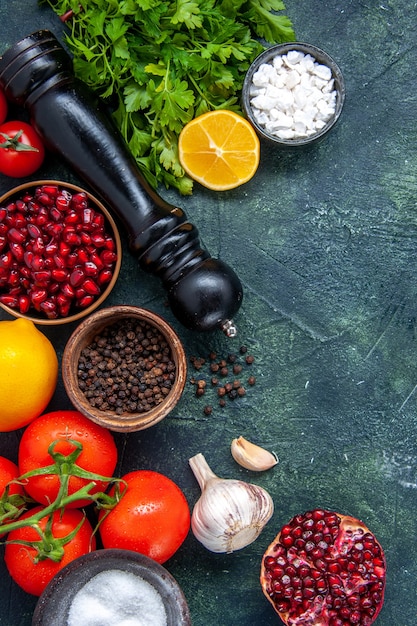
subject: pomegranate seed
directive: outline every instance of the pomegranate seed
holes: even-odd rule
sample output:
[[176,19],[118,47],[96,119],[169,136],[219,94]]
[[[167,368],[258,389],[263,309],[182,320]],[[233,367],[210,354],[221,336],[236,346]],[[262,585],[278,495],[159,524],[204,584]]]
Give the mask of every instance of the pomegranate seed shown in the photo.
[[97,277],[99,273],[96,264],[91,261],[86,261],[84,264],[84,270],[86,275],[92,277]]
[[55,255],[58,251],[59,247],[57,242],[53,240],[51,240],[45,247],[45,254],[49,256],[51,256]]
[[44,301],[46,300],[48,294],[47,293],[46,289],[38,288],[40,289],[33,289],[30,295],[30,298],[32,303],[35,308],[35,309],[39,310],[40,304]]
[[29,297],[26,295],[21,295],[18,300],[18,304],[19,310],[21,314],[25,314],[29,311],[31,303]]
[[82,212],[82,222],[85,226],[89,225],[93,223],[94,216],[94,212],[92,208],[86,207]]
[[9,230],[8,236],[9,240],[9,241],[13,243],[20,244],[24,242],[26,237],[24,233],[20,230],[18,230],[14,227]]
[[78,302],[78,306],[81,308],[86,308],[91,305],[94,301],[94,299],[95,299],[93,295],[86,295],[79,299]]
[[0,251],[4,249],[7,244],[7,240],[6,236],[0,235]]
[[12,252],[8,251],[0,255],[0,267],[8,269],[11,266],[13,258],[11,253]]
[[92,253],[90,259],[97,267],[100,270],[104,268],[104,264],[99,254],[95,251],[93,252]]
[[37,225],[32,223],[29,223],[27,229],[28,229],[28,233],[31,238],[35,239],[39,237],[41,237],[41,231]]
[[18,304],[18,298],[15,296],[7,294],[4,294],[0,295],[0,302],[5,305],[11,308],[17,308]]
[[117,255],[113,252],[108,250],[105,250],[101,252],[100,257],[104,265],[108,267],[114,264],[117,259]]
[[31,264],[31,269],[35,271],[39,271],[43,269],[44,265],[44,259],[38,254],[33,254]]
[[79,267],[75,267],[73,271],[71,272],[70,277],[70,283],[72,287],[77,287],[82,284],[85,278],[85,274],[83,270],[82,271]]
[[45,245],[42,237],[39,237],[33,240],[32,248],[32,251],[37,254],[43,254],[45,249]]
[[64,283],[64,284],[62,287],[62,292],[66,299],[73,299],[75,296],[75,292],[72,286],[68,283]]
[[69,268],[74,268],[78,263],[78,253],[74,251],[68,254],[66,258],[66,266]]
[[94,245],[99,248],[103,247],[105,244],[105,238],[103,234],[99,233],[93,233],[91,236],[91,240]]
[[40,310],[44,312],[48,318],[49,319],[55,319],[59,316],[58,315],[57,309],[55,303],[50,300],[47,300],[40,303]]
[[72,200],[72,204],[75,208],[79,209],[83,209],[87,207],[87,197],[85,193],[81,192],[73,195]]
[[41,189],[44,193],[53,198],[56,198],[59,192],[59,189],[57,185],[44,185]]
[[91,237],[87,232],[83,231],[80,232],[81,243],[86,246],[89,246],[91,243]]
[[81,247],[81,248],[78,249],[78,260],[80,263],[84,265],[89,262],[90,256],[86,249]]
[[[59,313],[61,317],[67,317],[69,313],[71,304],[70,301],[65,298],[62,302],[58,302],[58,307]],[[58,296],[57,299],[58,301]]]
[[55,203],[57,208],[61,211],[66,211],[70,204],[70,199],[64,195],[62,194],[58,196],[57,195],[56,201]]
[[36,286],[43,287],[47,287],[50,281],[51,277],[51,272],[46,270],[41,270],[33,272],[34,283]]
[[62,268],[55,268],[51,270],[51,275],[54,280],[59,282],[63,282],[68,279],[68,273],[66,269]]
[[23,262],[24,258],[24,248],[21,244],[17,243],[10,242],[9,245],[10,250],[14,257],[18,262]]
[[97,283],[101,286],[111,281],[113,274],[113,272],[109,269],[103,269],[99,274],[97,279]]

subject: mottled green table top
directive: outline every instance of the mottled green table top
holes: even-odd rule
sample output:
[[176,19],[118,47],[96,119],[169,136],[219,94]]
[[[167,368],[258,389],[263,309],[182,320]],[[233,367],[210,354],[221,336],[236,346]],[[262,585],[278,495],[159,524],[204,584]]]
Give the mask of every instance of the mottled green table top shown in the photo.
[[[336,59],[345,76],[347,97],[340,122],[326,140],[312,150],[289,154],[262,146],[262,161],[256,177],[242,188],[220,194],[196,188],[194,196],[180,199],[171,191],[165,197],[180,204],[198,227],[205,247],[234,267],[244,284],[244,302],[235,320],[239,337],[229,340],[220,333],[199,335],[183,329],[165,306],[164,293],[157,279],[143,274],[127,251],[124,256],[121,276],[107,304],[126,303],[148,307],[164,315],[180,334],[188,355],[229,354],[245,344],[256,358],[251,370],[258,380],[245,396],[206,417],[202,407],[211,400],[196,397],[189,383],[178,406],[164,421],[145,432],[116,436],[120,451],[119,472],[147,467],[167,474],[181,485],[192,507],[200,492],[188,466],[188,458],[202,451],[217,475],[256,482],[269,490],[275,502],[275,515],[255,544],[232,555],[215,555],[206,551],[190,534],[182,548],[166,565],[182,587],[189,604],[194,626],[255,626],[281,623],[260,590],[258,579],[261,556],[283,523],[296,513],[322,506],[362,518],[383,543],[389,565],[385,605],[375,624],[379,626],[415,626],[417,622],[417,533],[416,510],[417,482],[417,385],[416,338],[417,298],[415,257],[417,233],[417,98],[415,84],[417,15],[414,2],[357,0],[285,0],[299,40],[318,45]],[[39,9],[36,0],[3,0],[0,7],[1,51],[31,31],[46,27],[59,32],[62,25],[48,8]],[[29,626],[36,600],[13,585],[0,561],[0,626]],[[240,434],[277,453],[280,463],[267,473],[253,474],[237,466],[230,455],[230,441]],[[0,453],[15,458],[20,432],[0,435]],[[39,176],[73,179],[72,174],[52,160],[47,160]],[[73,327],[45,330],[60,354]],[[70,408],[61,381],[50,408]],[[12,187],[10,180],[0,177],[0,193]]]

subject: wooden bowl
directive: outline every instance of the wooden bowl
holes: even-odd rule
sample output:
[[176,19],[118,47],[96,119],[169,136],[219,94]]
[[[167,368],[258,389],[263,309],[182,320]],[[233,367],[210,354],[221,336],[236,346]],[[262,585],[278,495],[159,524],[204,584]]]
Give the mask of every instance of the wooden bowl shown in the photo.
[[[116,224],[107,208],[96,198],[86,190],[74,184],[55,180],[39,180],[22,184],[12,189],[0,197],[0,209],[28,194],[33,194],[38,187],[45,185],[57,186],[72,193],[85,193],[89,200],[89,205],[98,213],[104,215],[106,228],[106,232],[113,238],[117,257],[111,268],[112,274],[110,281],[106,283],[100,293],[95,296],[91,304],[82,308],[72,305],[67,315],[50,318],[44,311],[35,309],[32,305],[28,312],[21,313],[19,309],[0,302],[0,306],[8,313],[15,317],[23,317],[41,325],[58,325],[76,321],[90,314],[102,304],[111,292],[117,280],[120,271],[122,256],[122,246],[120,236]],[[8,295],[8,289],[0,285],[0,294]],[[80,246],[73,245],[73,249],[77,250]],[[3,248],[2,252],[6,252],[7,248]],[[31,239],[28,237],[25,245]]]
[[[121,305],[104,308],[95,312],[81,322],[70,337],[64,349],[62,363],[62,374],[65,388],[69,398],[75,408],[93,421],[113,431],[126,432],[142,430],[154,425],[159,422],[171,412],[179,400],[183,392],[187,374],[187,360],[181,341],[170,325],[160,316],[146,309],[127,305]],[[113,395],[109,390],[111,384],[120,384],[124,389],[124,383],[118,369],[112,367],[115,363],[113,358],[99,355],[100,364],[96,363],[97,368],[109,372],[112,381],[108,384],[109,374],[104,374],[107,376],[105,389],[91,391],[91,377],[85,382],[80,377],[80,359],[84,360],[85,348],[91,348],[95,338],[109,332],[117,323],[148,324],[150,336],[157,331],[166,343],[169,349],[169,362],[161,365],[160,352],[156,347],[154,351],[155,361],[146,361],[148,349],[140,353],[141,332],[136,330],[126,342],[130,350],[134,348],[135,354],[125,357],[132,362],[127,366],[135,370],[130,372],[132,377],[127,384],[136,387],[132,392],[130,387],[123,392],[136,404],[138,387],[141,394],[146,394],[147,376],[150,381],[147,389],[154,388],[152,381],[153,372],[159,376],[160,386],[164,386],[163,377],[167,378],[170,366],[172,379],[167,395],[149,408],[127,409],[128,399],[119,402],[119,407],[105,405],[92,407],[92,401],[86,394],[93,394],[93,402],[103,402],[99,396]],[[84,370],[83,375],[87,378],[87,372],[92,370],[82,362],[81,366]],[[80,381],[87,389],[80,389]],[[159,373],[161,369],[168,368],[163,374]],[[152,370],[153,363],[157,369]]]

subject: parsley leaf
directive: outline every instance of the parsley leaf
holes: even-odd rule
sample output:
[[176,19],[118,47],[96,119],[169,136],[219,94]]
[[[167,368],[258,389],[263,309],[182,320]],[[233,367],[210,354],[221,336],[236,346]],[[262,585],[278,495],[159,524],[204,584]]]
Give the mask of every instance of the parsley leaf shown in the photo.
[[264,43],[278,43],[296,40],[290,19],[284,14],[285,6],[283,0],[38,0],[40,4],[47,2],[59,16],[72,11],[67,23],[66,43],[74,57],[74,73],[101,96],[112,109],[115,121],[146,179],[155,188],[159,185],[176,188],[181,194],[192,194],[193,183],[184,173],[178,159],[178,136],[183,126],[194,117],[209,110],[227,108],[241,113],[240,95],[245,73],[253,59],[265,48]]

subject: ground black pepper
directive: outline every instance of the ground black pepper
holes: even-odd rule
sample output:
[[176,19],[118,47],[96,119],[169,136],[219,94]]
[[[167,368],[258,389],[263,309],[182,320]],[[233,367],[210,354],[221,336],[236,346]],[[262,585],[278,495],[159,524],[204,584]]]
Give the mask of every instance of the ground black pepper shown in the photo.
[[78,384],[91,406],[103,411],[113,411],[117,414],[130,413],[145,413],[161,403],[170,392],[176,377],[176,368],[169,345],[165,337],[157,328],[145,321],[132,318],[125,318],[104,328],[80,354],[78,366]]

